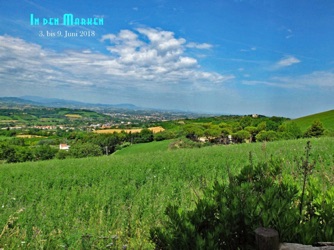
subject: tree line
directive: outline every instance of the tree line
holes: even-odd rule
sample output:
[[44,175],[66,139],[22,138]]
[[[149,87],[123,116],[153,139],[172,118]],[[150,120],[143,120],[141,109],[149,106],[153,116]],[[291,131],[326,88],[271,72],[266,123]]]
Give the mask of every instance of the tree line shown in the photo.
[[[55,131],[46,131],[35,129],[31,129],[26,133],[34,135],[43,136],[41,138],[27,139],[19,138],[15,137],[19,131],[6,130],[0,131],[0,135],[10,139],[0,141],[0,161],[5,162],[17,162],[47,160],[55,158],[59,159],[72,158],[78,158],[94,156],[109,155],[132,144],[166,140],[171,139],[188,140],[189,142],[179,144],[180,147],[196,147],[206,145],[269,141],[295,139],[306,137],[315,137],[322,136],[325,131],[323,124],[319,121],[314,121],[304,134],[295,122],[289,121],[285,118],[273,117],[269,118],[265,117],[255,118],[249,116],[239,117],[232,116],[228,119],[222,120],[215,118],[211,119],[176,121],[159,124],[167,128],[163,131],[155,134],[150,130],[146,128],[142,129],[140,133],[125,133],[101,134],[79,131],[65,131],[59,129]],[[70,147],[69,151],[59,149],[59,143],[68,143]]]
[[[28,140],[14,137],[6,140],[0,141],[0,161],[4,161],[8,163],[17,162],[47,160],[55,158],[59,159],[72,158],[79,158],[95,156],[100,156],[104,154],[108,155],[111,154],[117,150],[127,146],[133,143],[141,143],[150,142],[154,140],[153,132],[148,129],[144,129],[138,133],[124,133],[102,134],[88,133],[79,131],[75,131],[68,133],[64,132],[61,137],[57,137],[57,134],[46,139],[33,140],[31,144],[26,143]],[[67,142],[71,146],[68,151],[59,149],[59,144]]]

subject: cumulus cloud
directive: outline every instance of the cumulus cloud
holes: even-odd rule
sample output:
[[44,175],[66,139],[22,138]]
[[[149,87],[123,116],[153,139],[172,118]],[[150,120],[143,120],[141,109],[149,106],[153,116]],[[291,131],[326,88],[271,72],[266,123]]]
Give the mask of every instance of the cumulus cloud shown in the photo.
[[290,66],[294,64],[300,63],[301,61],[297,58],[293,56],[287,56],[283,58],[275,64],[273,68],[275,69],[279,69]]
[[214,72],[207,72],[202,70],[197,60],[186,54],[186,40],[182,38],[176,38],[173,32],[150,28],[139,28],[135,30],[122,30],[116,34],[105,34],[100,40],[105,46],[107,53],[102,53],[85,49],[81,51],[67,50],[60,52],[43,48],[39,44],[30,43],[22,39],[8,36],[0,36],[0,82],[12,82],[12,85],[29,84],[36,86],[58,86],[85,87],[93,86],[97,89],[121,89],[130,86],[141,90],[150,89],[175,91],[175,86],[187,84],[190,88],[201,85],[214,86],[233,78],[233,75],[224,75]]

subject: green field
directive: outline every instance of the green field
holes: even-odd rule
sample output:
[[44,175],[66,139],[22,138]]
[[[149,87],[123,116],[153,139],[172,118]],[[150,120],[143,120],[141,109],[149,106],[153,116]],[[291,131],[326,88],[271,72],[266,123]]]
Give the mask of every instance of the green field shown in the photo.
[[[169,203],[180,205],[183,209],[193,209],[196,201],[202,194],[202,189],[211,185],[216,178],[227,182],[227,172],[238,173],[241,168],[249,163],[249,152],[252,152],[253,160],[257,162],[268,160],[272,157],[284,159],[284,176],[294,182],[297,174],[295,157],[302,157],[307,140],[295,140],[261,143],[206,147],[202,148],[170,150],[166,141],[135,145],[124,149],[113,155],[94,158],[43,161],[31,163],[9,164],[0,165],[0,249],[104,249],[108,246],[112,249],[121,249],[125,245],[130,249],[154,249],[153,244],[149,242],[149,228],[160,225],[165,216],[164,211]],[[315,177],[320,179],[324,188],[334,183],[334,140],[330,138],[311,139],[312,149],[311,158],[317,161]]]
[[149,143],[135,144],[121,150],[115,152],[114,155],[118,155],[116,156],[123,155],[128,155],[144,153],[154,153],[168,150],[169,144],[174,140],[167,140],[163,141],[154,141]]
[[[93,120],[96,122],[103,122],[109,120],[109,116],[103,114],[88,110],[75,109],[65,108],[48,108],[42,107],[38,108],[10,109],[0,107],[0,123],[2,126],[13,126],[13,124],[17,125],[28,125],[26,124],[34,125],[51,125],[62,124],[70,119],[73,119],[82,121]],[[12,125],[8,124],[13,123]]]
[[0,136],[0,141],[5,140],[11,139],[9,137],[5,136]]
[[301,129],[304,132],[309,128],[314,120],[320,120],[323,124],[325,129],[332,131],[334,131],[334,125],[333,127],[334,121],[334,110],[330,110],[330,111],[323,112],[298,118],[293,120],[293,121],[297,123],[297,124]]

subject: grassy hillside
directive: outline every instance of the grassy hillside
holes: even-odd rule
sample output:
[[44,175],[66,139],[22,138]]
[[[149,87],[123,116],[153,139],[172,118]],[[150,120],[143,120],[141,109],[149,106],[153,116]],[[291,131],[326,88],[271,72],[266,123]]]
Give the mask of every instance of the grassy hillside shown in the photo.
[[316,120],[320,120],[323,124],[326,130],[334,131],[334,110],[330,110],[325,112],[314,114],[307,116],[298,118],[293,120],[293,121],[297,123],[298,125],[302,130],[304,132],[306,131],[308,127],[310,127],[313,121]]
[[146,153],[155,153],[168,150],[169,144],[174,140],[165,140],[163,141],[155,141],[148,143],[135,144],[131,145],[128,147],[121,150],[115,152],[114,155],[128,155]]
[[0,107],[0,127],[3,126],[25,125],[29,124],[34,125],[34,124],[43,125],[51,125],[67,123],[71,120],[91,121],[98,122],[111,120],[109,116],[103,114],[88,110],[84,110],[64,108],[37,108],[39,107],[31,108],[24,108],[20,109],[16,108],[9,109]]
[[[236,173],[249,162],[249,152],[253,153],[253,160],[257,162],[276,157],[284,159],[284,174],[288,180],[298,181],[296,166],[294,159],[303,155],[306,140],[281,141],[264,144],[260,143],[209,147],[193,149],[167,150],[167,142],[157,142],[132,146],[114,155],[94,158],[58,160],[28,163],[0,165],[0,248],[11,249],[23,248],[34,249],[104,249],[108,246],[112,249],[121,249],[125,245],[130,249],[154,249],[153,244],[148,241],[150,227],[160,225],[165,216],[164,211],[169,203],[178,204],[184,209],[191,209],[204,187],[210,186],[217,177],[222,181],[227,181],[227,172]],[[334,184],[334,141],[330,138],[311,139],[312,147],[311,158],[317,161],[315,176],[320,179],[324,187]],[[152,146],[161,149],[152,152]]]

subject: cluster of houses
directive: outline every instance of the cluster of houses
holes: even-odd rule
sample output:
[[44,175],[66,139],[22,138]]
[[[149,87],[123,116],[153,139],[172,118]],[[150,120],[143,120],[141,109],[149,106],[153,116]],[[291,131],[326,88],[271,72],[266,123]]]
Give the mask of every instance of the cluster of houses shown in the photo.
[[3,130],[8,130],[6,129],[13,130],[17,130],[31,128],[43,130],[57,130],[55,129],[67,130],[76,129],[73,127],[67,127],[63,125],[43,125],[45,126],[39,125],[41,126],[36,125],[34,126],[16,126],[8,127],[8,126],[0,128]]

